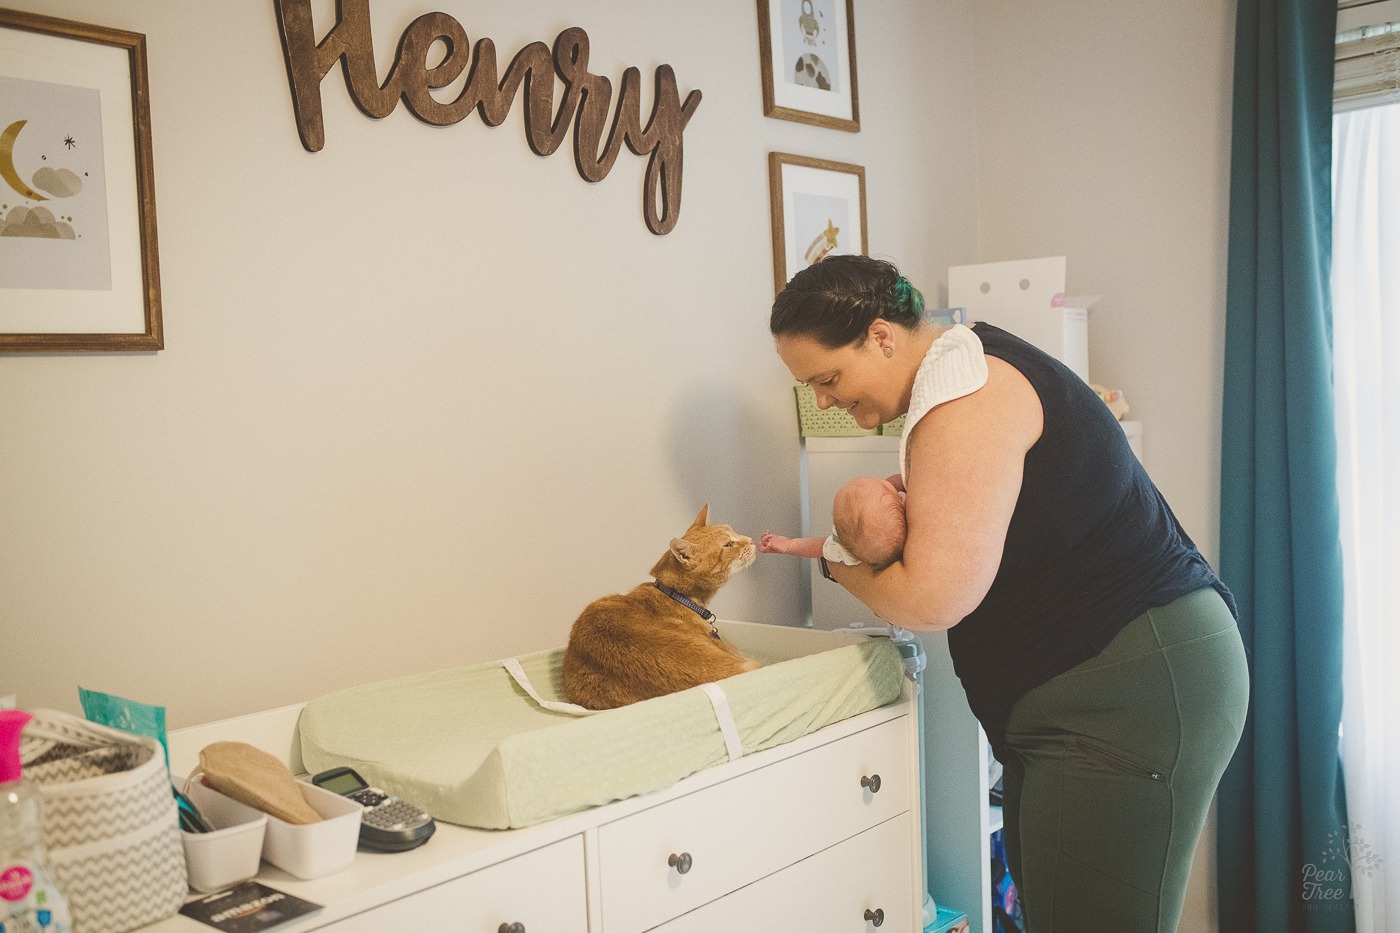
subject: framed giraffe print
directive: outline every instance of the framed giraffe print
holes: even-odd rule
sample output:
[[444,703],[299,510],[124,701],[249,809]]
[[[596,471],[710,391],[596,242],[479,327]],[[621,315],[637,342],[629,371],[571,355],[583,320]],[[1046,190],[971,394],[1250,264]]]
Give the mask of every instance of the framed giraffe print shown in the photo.
[[865,171],[862,166],[778,152],[769,152],[770,207],[772,227],[775,291],[781,291],[792,276],[829,255],[840,254],[868,255],[865,195]]

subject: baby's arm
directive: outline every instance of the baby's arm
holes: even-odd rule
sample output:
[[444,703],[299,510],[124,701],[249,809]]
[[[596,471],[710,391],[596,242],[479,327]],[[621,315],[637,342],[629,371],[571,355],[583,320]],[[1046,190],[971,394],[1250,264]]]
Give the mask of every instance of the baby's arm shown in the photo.
[[814,558],[821,556],[824,539],[820,538],[789,538],[766,531],[761,537],[759,543],[759,550],[763,553],[774,553],[789,554],[795,556]]

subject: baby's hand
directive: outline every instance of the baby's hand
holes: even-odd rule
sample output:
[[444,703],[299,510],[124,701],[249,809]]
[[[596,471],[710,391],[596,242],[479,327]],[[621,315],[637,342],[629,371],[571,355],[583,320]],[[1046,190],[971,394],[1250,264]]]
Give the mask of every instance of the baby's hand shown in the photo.
[[790,539],[780,535],[776,535],[769,531],[765,531],[761,537],[759,543],[759,550],[763,553],[787,553]]

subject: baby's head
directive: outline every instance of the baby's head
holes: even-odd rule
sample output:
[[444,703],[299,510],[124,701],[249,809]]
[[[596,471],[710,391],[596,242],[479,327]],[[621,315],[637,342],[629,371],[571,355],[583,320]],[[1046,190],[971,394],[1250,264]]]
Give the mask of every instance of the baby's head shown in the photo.
[[838,540],[853,556],[877,569],[889,565],[901,557],[906,535],[906,522],[903,498],[890,482],[872,477],[858,477],[845,484],[836,494],[833,505],[833,520]]

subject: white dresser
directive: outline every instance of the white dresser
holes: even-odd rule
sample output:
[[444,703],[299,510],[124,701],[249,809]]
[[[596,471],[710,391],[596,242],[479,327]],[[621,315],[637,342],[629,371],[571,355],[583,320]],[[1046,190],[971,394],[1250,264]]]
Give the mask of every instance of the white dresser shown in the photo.
[[[325,905],[323,910],[278,930],[371,933],[417,929],[469,933],[637,933],[641,931],[843,933],[920,930],[923,867],[918,822],[916,709],[908,683],[897,701],[788,743],[691,776],[661,791],[514,831],[477,830],[442,824],[427,845],[401,854],[358,853],[350,869],[322,878],[302,882],[264,863],[259,879],[277,889]],[[171,733],[172,773],[187,774],[204,744],[220,740],[245,741],[285,758],[294,771],[302,770],[294,728],[300,708],[295,706]],[[145,928],[147,933],[194,933],[211,928],[179,916]],[[823,634],[793,629],[793,636],[809,639]]]

